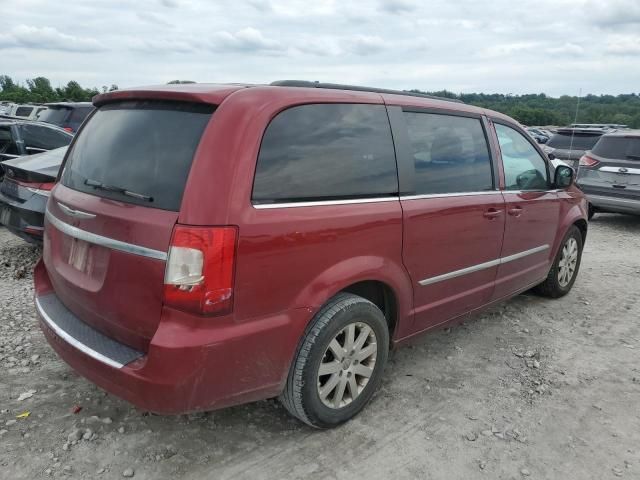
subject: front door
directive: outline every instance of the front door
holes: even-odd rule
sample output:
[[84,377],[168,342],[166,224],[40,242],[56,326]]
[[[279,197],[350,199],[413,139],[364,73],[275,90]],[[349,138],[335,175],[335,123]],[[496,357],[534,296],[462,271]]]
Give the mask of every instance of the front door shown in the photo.
[[503,192],[507,211],[504,239],[493,298],[497,299],[505,297],[529,287],[545,279],[553,259],[553,245],[559,224],[560,202],[557,192],[552,190],[547,162],[532,144],[532,140],[525,134],[509,126],[494,122],[504,168],[505,188]]
[[403,260],[411,278],[414,290],[414,331],[420,331],[463,314],[489,301],[492,293],[504,231],[505,214],[503,197],[494,184],[493,166],[481,117],[457,116],[453,113],[436,113],[405,109],[402,115],[408,137],[412,188],[411,194],[401,196],[404,223],[403,244]]

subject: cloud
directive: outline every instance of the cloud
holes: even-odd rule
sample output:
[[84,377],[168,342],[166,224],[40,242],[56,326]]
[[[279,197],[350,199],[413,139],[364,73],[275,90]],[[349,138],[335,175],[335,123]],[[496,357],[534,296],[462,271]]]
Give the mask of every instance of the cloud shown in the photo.
[[606,52],[613,55],[630,56],[640,56],[640,36],[626,35],[628,36],[617,36],[613,38],[607,43]]
[[380,3],[380,8],[382,11],[394,14],[399,14],[411,12],[416,10],[417,6],[413,1],[409,0],[382,0]]
[[585,12],[588,12],[592,23],[603,28],[614,28],[622,26],[640,25],[640,2],[637,0],[609,0],[605,2],[600,0],[591,0],[585,7]]
[[0,49],[19,47],[28,49],[55,50],[71,52],[95,52],[105,50],[105,46],[95,39],[86,37],[80,37],[63,33],[52,27],[36,27],[25,25],[17,25],[9,30],[8,33],[0,33]]
[[142,21],[158,25],[165,27],[169,27],[173,25],[161,15],[157,13],[148,11],[138,12],[137,11],[136,16]]
[[213,37],[212,49],[221,51],[256,52],[268,52],[275,53],[285,51],[284,47],[278,41],[267,38],[258,30],[252,27],[247,27],[232,33],[225,31],[217,32]]
[[387,44],[385,42],[380,36],[361,35],[359,34],[345,39],[341,42],[345,50],[356,55],[361,56],[374,55],[384,50]]
[[[1,16],[4,28],[0,29],[1,74],[6,74],[21,82],[40,75],[50,78],[55,86],[75,79],[85,86],[117,84],[122,87],[150,84],[181,78],[202,81],[265,83],[282,77],[380,86],[384,88],[522,93],[543,91],[549,95],[576,94],[579,83],[585,93],[617,93],[637,91],[640,80],[639,42],[640,32],[640,0],[494,0],[490,2],[433,0],[364,0],[357,2],[334,0],[145,0],[133,2],[122,0],[67,0],[63,9],[49,0],[28,0],[29,8],[3,8]],[[550,70],[572,73],[549,75]]]
[[579,56],[585,54],[585,50],[582,46],[569,42],[568,42],[561,45],[549,47],[545,49],[546,53],[554,55],[574,55]]
[[523,41],[521,42],[515,42],[493,45],[482,50],[480,54],[481,57],[501,57],[508,56],[513,54],[532,51],[540,46],[538,41]]

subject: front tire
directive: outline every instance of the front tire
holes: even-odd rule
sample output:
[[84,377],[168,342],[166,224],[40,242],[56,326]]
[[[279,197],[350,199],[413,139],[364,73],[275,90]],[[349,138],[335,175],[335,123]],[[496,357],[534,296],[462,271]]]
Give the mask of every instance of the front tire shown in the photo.
[[388,357],[389,333],[385,316],[379,308],[371,302],[353,294],[341,293],[329,301],[316,315],[307,329],[297,351],[280,401],[292,415],[311,426],[318,428],[332,428],[350,419],[361,411],[380,385],[384,368]]
[[574,225],[569,229],[562,242],[553,264],[549,272],[546,280],[534,289],[538,294],[551,298],[558,298],[568,294],[575,282],[580,266],[583,247],[583,239],[580,230]]

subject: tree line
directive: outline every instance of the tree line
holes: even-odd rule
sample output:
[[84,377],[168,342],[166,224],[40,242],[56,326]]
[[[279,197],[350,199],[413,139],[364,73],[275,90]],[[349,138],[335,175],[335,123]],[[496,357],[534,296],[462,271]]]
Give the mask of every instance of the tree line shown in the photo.
[[548,96],[543,93],[522,95],[471,93],[457,94],[446,90],[433,92],[422,92],[418,90],[411,91],[449,98],[458,99],[465,103],[491,109],[509,115],[525,125],[555,125],[560,126],[574,123],[609,123],[624,124],[634,128],[640,128],[640,94],[635,93],[616,95],[595,95],[589,94],[581,97],[564,95],[558,98]]
[[[502,94],[467,93],[458,94],[446,90],[430,92],[415,89],[410,91],[449,98],[459,99],[465,103],[495,110],[506,114],[526,125],[566,125],[574,122],[579,99],[579,107],[577,113],[577,123],[610,123],[625,124],[635,128],[640,128],[640,94],[633,93],[617,95],[587,95],[580,98],[566,95],[556,98],[542,94],[508,95]],[[26,80],[25,84],[19,84],[7,75],[0,75],[0,99],[20,103],[42,103],[58,101],[89,101],[97,94],[119,89],[117,85],[105,85],[100,88],[83,88],[77,81],[70,81],[64,86],[54,88],[46,77],[38,77]],[[172,80],[169,84],[182,83],[194,83],[187,80]]]
[[41,103],[61,101],[89,101],[97,94],[119,89],[114,83],[110,86],[102,86],[100,90],[96,88],[83,88],[77,81],[69,81],[65,86],[59,87],[52,87],[50,80],[44,77],[38,77],[26,80],[24,85],[17,83],[9,75],[0,75],[0,100],[9,101],[17,103]]

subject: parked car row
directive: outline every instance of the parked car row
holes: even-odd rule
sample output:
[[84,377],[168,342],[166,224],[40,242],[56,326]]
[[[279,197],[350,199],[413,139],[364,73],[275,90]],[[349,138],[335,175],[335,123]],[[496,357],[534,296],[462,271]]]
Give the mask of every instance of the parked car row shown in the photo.
[[80,125],[93,109],[93,105],[89,102],[57,102],[40,105],[22,104],[14,104],[10,103],[0,104],[0,117],[10,117],[25,120],[35,120],[59,126],[72,133],[76,132]]
[[542,148],[549,157],[561,160],[576,170],[580,159],[587,151],[592,149],[598,141],[608,130],[600,128],[567,127],[558,129]]
[[0,115],[14,117],[29,120],[36,120],[39,114],[47,109],[47,107],[42,105],[34,105],[26,104],[28,105],[12,104],[5,104],[0,106]]
[[45,207],[48,195],[55,181],[65,151],[73,138],[72,134],[61,128],[48,123],[20,120],[12,117],[0,119],[0,223],[16,234],[28,241],[41,242],[43,229]]

